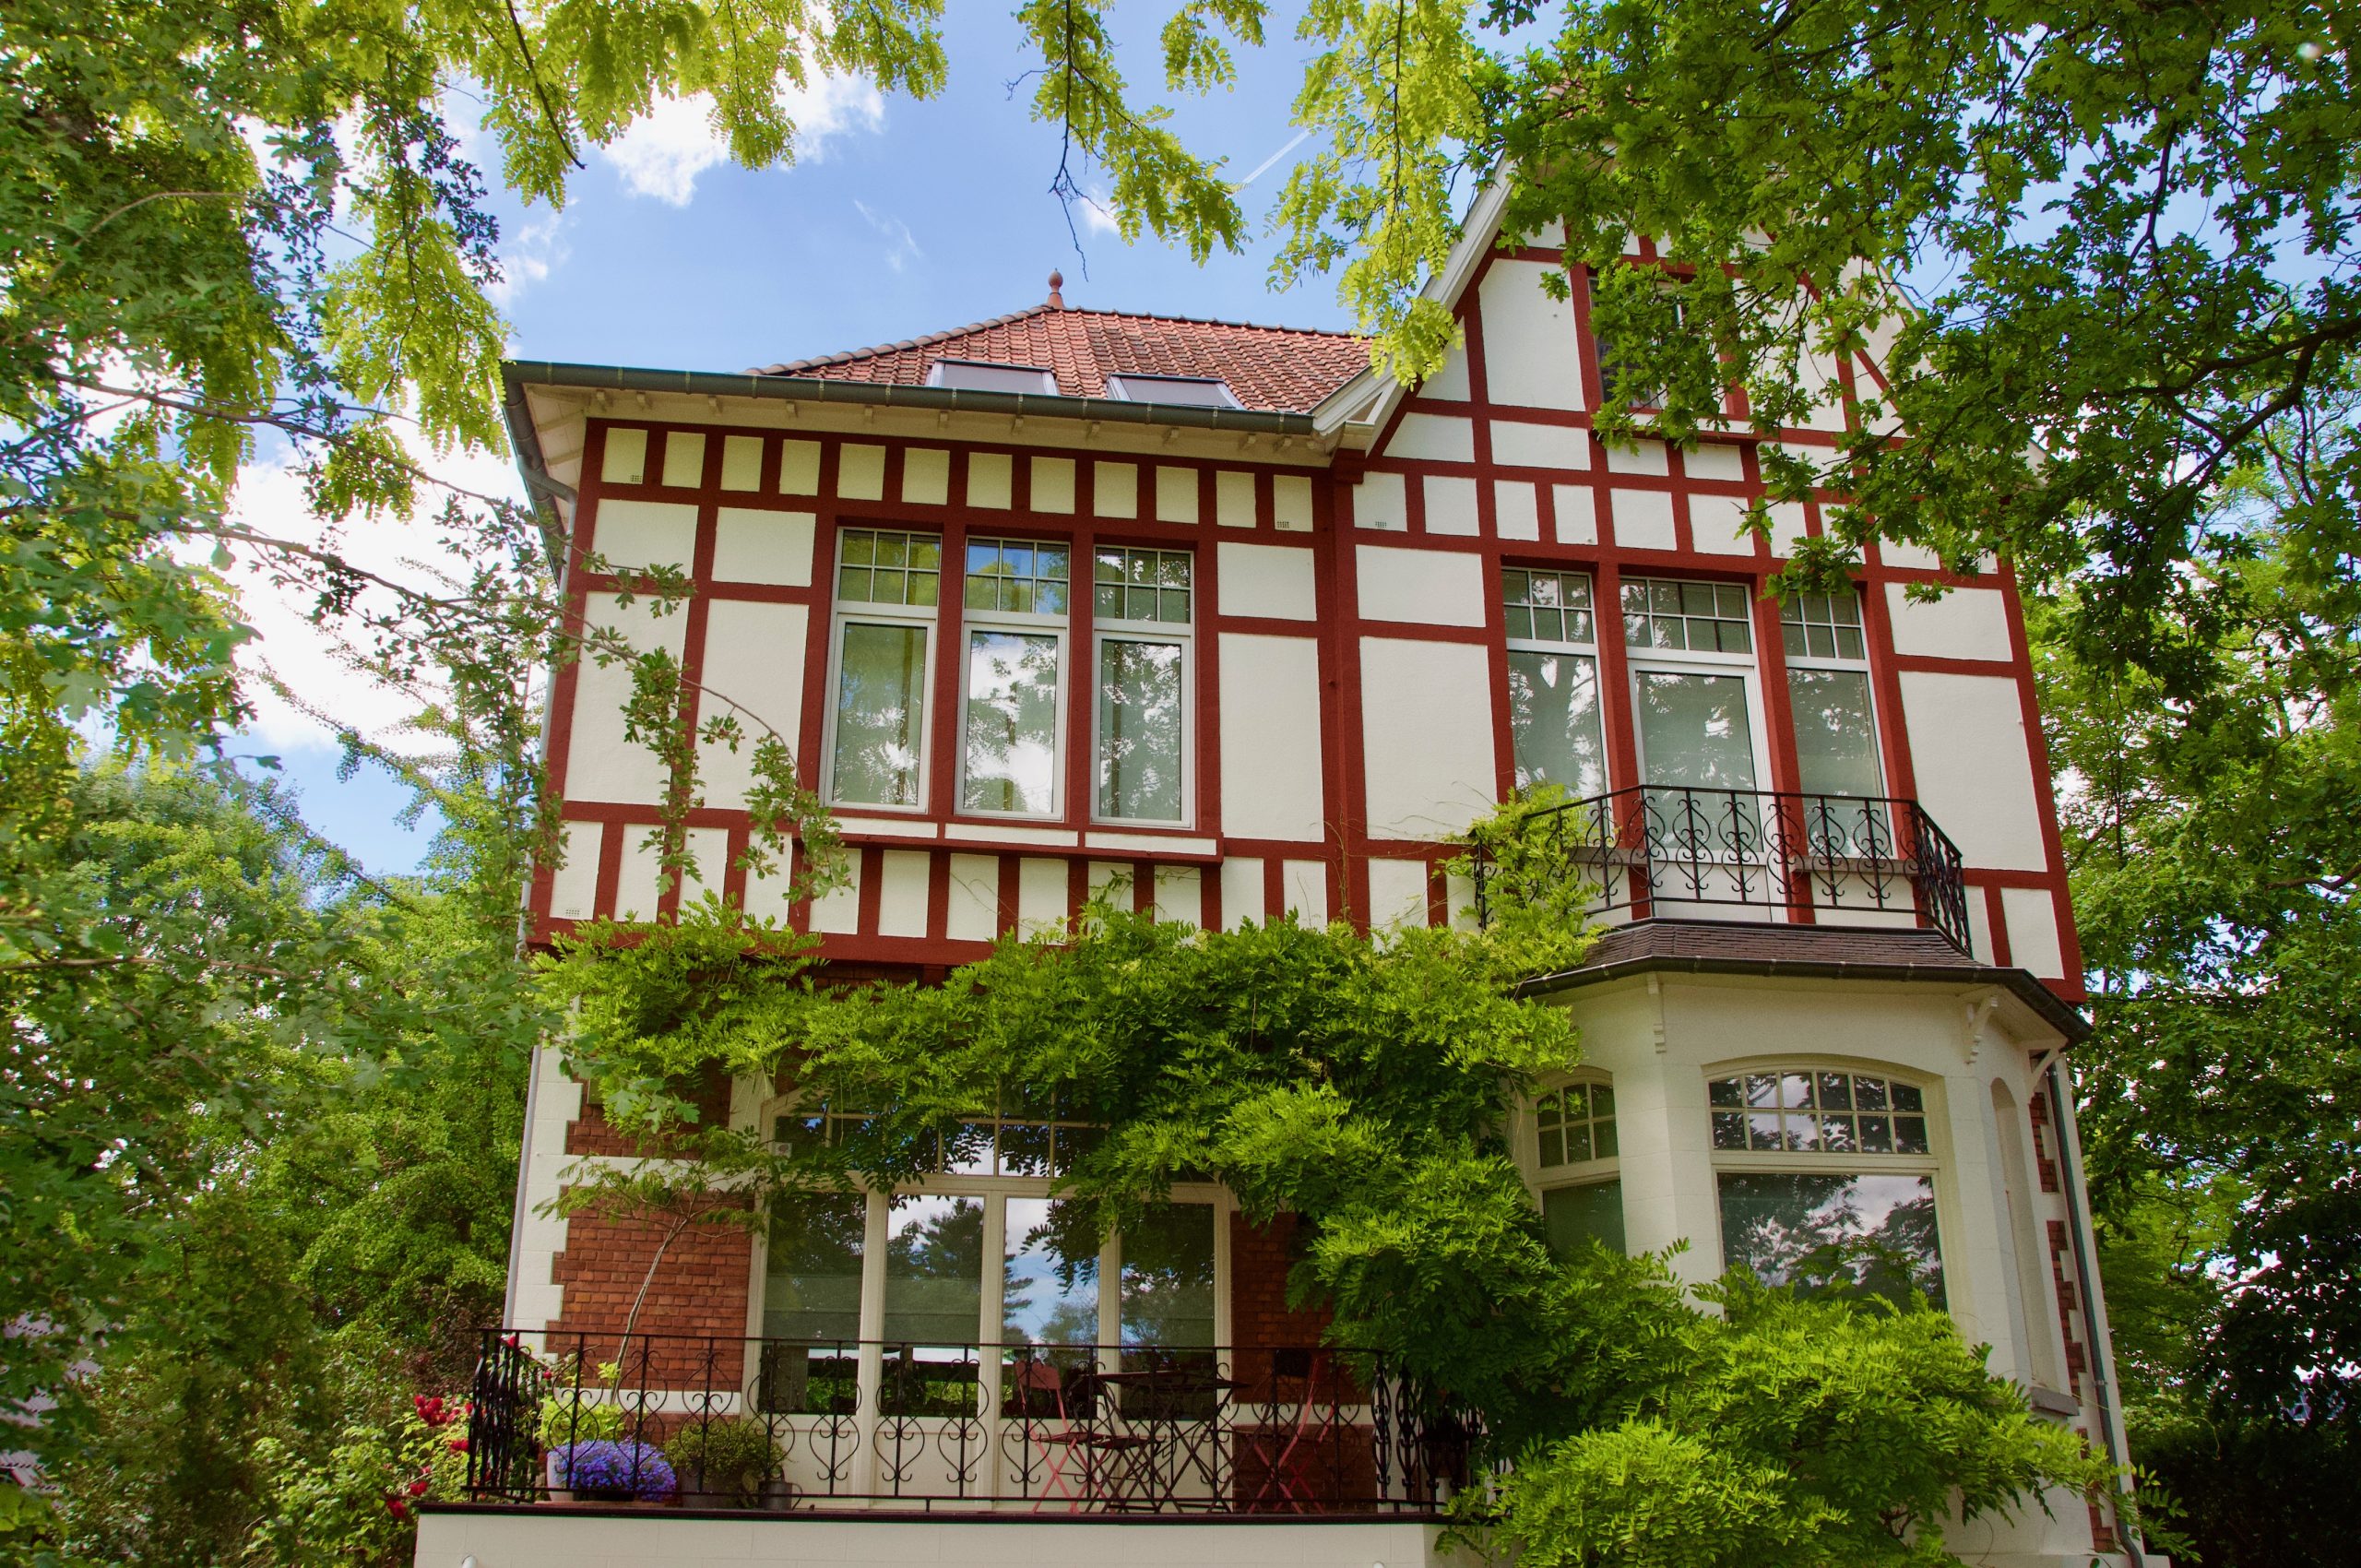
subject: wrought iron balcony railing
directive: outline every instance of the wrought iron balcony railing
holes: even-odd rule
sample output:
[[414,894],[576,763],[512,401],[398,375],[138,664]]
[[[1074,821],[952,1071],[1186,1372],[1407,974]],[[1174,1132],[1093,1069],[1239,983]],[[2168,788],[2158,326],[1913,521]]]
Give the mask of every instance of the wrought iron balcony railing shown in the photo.
[[1946,936],[1962,953],[1972,952],[1961,851],[1913,800],[1647,785],[1530,812],[1513,831],[1513,843],[1480,846],[1473,858],[1477,918],[1488,921],[1503,897],[1532,897],[1538,879],[1576,877],[1591,885],[1589,908],[1600,913],[1626,909],[1642,917],[1694,906],[1744,906],[1793,919],[1816,918],[1821,912],[1903,915]]
[[1323,1347],[1042,1346],[487,1331],[473,1386],[469,1433],[469,1496],[479,1502],[585,1501],[584,1472],[598,1459],[599,1492],[719,1509],[904,1507],[949,1512],[1338,1515],[1431,1513],[1465,1481],[1474,1425],[1468,1413],[1416,1394],[1375,1357]]

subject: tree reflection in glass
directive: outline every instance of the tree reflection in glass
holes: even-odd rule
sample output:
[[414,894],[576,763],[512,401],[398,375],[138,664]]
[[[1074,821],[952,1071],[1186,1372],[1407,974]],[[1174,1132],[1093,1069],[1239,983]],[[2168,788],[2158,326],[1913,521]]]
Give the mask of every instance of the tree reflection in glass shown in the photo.
[[1603,793],[1607,785],[1596,660],[1586,656],[1513,649],[1507,653],[1508,683],[1518,787],[1554,782],[1579,798]]
[[764,1409],[786,1412],[839,1412],[852,1410],[857,1394],[857,1357],[867,1199],[860,1194],[797,1195],[781,1201],[774,1214],[768,1241],[762,1322],[765,1339],[788,1341],[765,1345],[758,1402]]
[[1060,638],[1053,635],[978,630],[969,635],[965,718],[965,759],[962,806],[966,810],[1049,814],[1054,810],[1057,766],[1057,722]]
[[843,626],[832,771],[832,799],[848,803],[906,806],[919,804],[927,629],[919,626],[848,623]]
[[[1853,670],[1790,669],[1788,685],[1801,790],[1809,795],[1876,798],[1883,789],[1866,671]],[[1880,808],[1868,804],[1856,806],[1817,802],[1808,804],[1807,833],[1821,853],[1864,855],[1890,852],[1891,838]]]
[[1182,819],[1181,737],[1182,711],[1182,645],[1110,637],[1100,642],[1097,814],[1103,818],[1176,823]]
[[1902,1302],[1916,1292],[1940,1308],[1945,1301],[1931,1177],[1916,1173],[1727,1173],[1718,1178],[1725,1265],[1746,1270],[1766,1283],[1848,1295],[1873,1295]]

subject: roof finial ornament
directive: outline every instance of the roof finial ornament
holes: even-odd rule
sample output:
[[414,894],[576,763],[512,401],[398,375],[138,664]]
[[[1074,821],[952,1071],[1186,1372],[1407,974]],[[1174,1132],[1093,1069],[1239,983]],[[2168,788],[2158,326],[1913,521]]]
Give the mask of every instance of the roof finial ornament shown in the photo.
[[1061,291],[1063,280],[1062,272],[1053,268],[1048,279],[1050,292],[1046,303],[1049,309],[1064,309],[1064,303]]

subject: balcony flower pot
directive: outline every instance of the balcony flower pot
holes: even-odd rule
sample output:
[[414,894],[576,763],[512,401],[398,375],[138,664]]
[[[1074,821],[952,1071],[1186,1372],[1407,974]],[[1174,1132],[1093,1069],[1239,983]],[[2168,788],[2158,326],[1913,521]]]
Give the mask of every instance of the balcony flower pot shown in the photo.
[[679,1487],[675,1471],[658,1448],[634,1441],[596,1440],[569,1444],[550,1454],[549,1478],[552,1499],[573,1502],[670,1505],[677,1497]]

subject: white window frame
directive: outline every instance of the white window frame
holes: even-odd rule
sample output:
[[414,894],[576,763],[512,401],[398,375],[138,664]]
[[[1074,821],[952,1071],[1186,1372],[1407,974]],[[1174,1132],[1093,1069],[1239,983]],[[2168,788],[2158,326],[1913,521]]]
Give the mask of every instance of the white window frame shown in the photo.
[[[1088,820],[1096,825],[1185,830],[1195,824],[1196,668],[1194,634],[1200,604],[1195,551],[1157,544],[1141,545],[1098,542],[1091,546],[1087,587],[1093,595]],[[1115,641],[1180,645],[1180,807],[1177,819],[1121,817],[1099,813],[1100,766],[1104,737],[1100,728],[1100,700],[1103,694],[1103,648]],[[1190,619],[1186,624],[1140,621],[1101,616],[1096,611],[1097,553],[1102,549],[1179,554],[1190,560]]]
[[1171,406],[1240,409],[1243,405],[1225,378],[1215,376],[1197,376],[1145,373],[1117,374],[1107,376],[1109,396],[1117,399],[1152,404],[1165,402],[1152,395],[1158,386],[1177,383],[1217,388],[1220,395],[1218,400],[1208,402],[1183,401]]
[[[986,1348],[1023,1344],[1003,1337],[1003,1287],[1006,1248],[1006,1199],[1062,1199],[1062,1175],[1018,1176],[940,1172],[883,1189],[860,1187],[865,1217],[858,1338],[869,1345],[884,1339],[886,1248],[890,1234],[891,1200],[903,1197],[974,1198],[986,1203],[980,1305],[975,1345]],[[1232,1345],[1231,1297],[1234,1280],[1229,1220],[1237,1206],[1234,1197],[1218,1182],[1175,1181],[1165,1201],[1173,1205],[1204,1206],[1212,1210],[1214,1246],[1215,1346],[1226,1348]],[[1118,1231],[1103,1238],[1098,1255],[1098,1323],[1097,1343],[1102,1349],[1121,1345],[1121,1236]],[[760,1336],[768,1270],[766,1230],[754,1231],[748,1319],[750,1335]],[[765,1128],[802,1109],[793,1092],[769,1099],[758,1112],[756,1126]],[[1030,1120],[1004,1111],[996,1120],[1006,1122]],[[1051,1121],[1054,1127],[1081,1124]]]
[[[956,792],[952,808],[961,817],[1041,822],[1063,820],[1065,814],[1070,715],[1073,687],[1071,620],[1077,586],[1074,575],[1076,552],[1074,540],[994,534],[970,535],[964,540],[957,576],[961,621],[958,687]],[[1033,635],[1054,634],[1058,646],[1055,745],[1050,807],[1044,813],[970,807],[966,802],[968,778],[966,727],[971,634],[977,631]],[[1064,549],[1067,553],[1067,612],[1061,614],[972,609],[966,602],[969,575],[965,551],[978,543],[1012,543]]]
[[[831,809],[848,808],[853,812],[919,815],[928,812],[932,739],[936,723],[935,669],[941,651],[940,610],[945,577],[962,581],[964,575],[943,571],[941,531],[865,524],[838,527],[828,577],[831,611],[830,647],[825,732],[822,797]],[[838,800],[836,791],[836,764],[845,629],[855,624],[920,627],[926,631],[926,651],[920,674],[921,717],[916,746],[918,758],[916,801],[908,805]],[[846,600],[840,597],[843,548],[847,535],[853,532],[891,533],[934,540],[938,547],[937,597],[934,606],[891,605],[867,600]]]
[[1683,786],[1655,784],[1651,780],[1638,693],[1643,672],[1739,676],[1745,683],[1754,776],[1753,791],[1766,793],[1774,790],[1768,718],[1761,671],[1760,629],[1751,612],[1756,589],[1750,581],[1737,584],[1747,601],[1750,651],[1744,654],[1637,646],[1629,642],[1623,622],[1622,592],[1633,584],[1701,583],[1718,588],[1731,585],[1726,578],[1631,576],[1619,580],[1614,633],[1622,639],[1627,670],[1626,691],[1640,775],[1633,784],[1647,788],[1678,789]]
[[[1598,641],[1602,615],[1596,573],[1586,568],[1564,564],[1503,564],[1501,573],[1546,574],[1562,578],[1578,577],[1589,584],[1594,638],[1588,642],[1516,636],[1503,633],[1505,651],[1585,658],[1590,661],[1593,682],[1598,695],[1598,719],[1602,769],[1600,792],[1612,792],[1614,786],[1611,750],[1608,741],[1607,708],[1608,693],[1605,681],[1604,663]],[[1513,711],[1503,718],[1510,737],[1512,767],[1521,774],[1523,770],[1516,750]],[[1497,591],[1504,613],[1510,608],[1504,580]],[[1619,636],[1622,613],[1619,603],[1614,612],[1614,626]],[[1574,786],[1564,786],[1572,794]]]
[[[945,357],[933,360],[929,365],[925,384],[928,387],[942,388],[947,386],[943,372],[945,366],[973,367],[1020,375],[1031,375],[1038,378],[1038,394],[1045,396],[1059,396],[1053,372],[1042,367],[1004,362]],[[1003,388],[952,387],[949,389],[998,393],[1002,395],[1033,395],[1033,391],[1013,392]]]
[[[1949,1240],[1956,1229],[1945,1188],[1949,1159],[1942,1128],[1946,1118],[1941,1080],[1922,1073],[1880,1063],[1806,1056],[1719,1063],[1702,1070],[1707,1108],[1704,1134],[1715,1199],[1714,1250],[1720,1270],[1732,1266],[1725,1252],[1720,1177],[1726,1174],[1913,1175],[1926,1178],[1935,1205],[1937,1257],[1947,1301],[1956,1304],[1964,1298]],[[1920,1092],[1928,1142],[1926,1154],[1898,1154],[1855,1151],[1721,1149],[1714,1145],[1711,1115],[1710,1090],[1714,1081],[1762,1075],[1839,1074],[1877,1078],[1912,1087]]]

